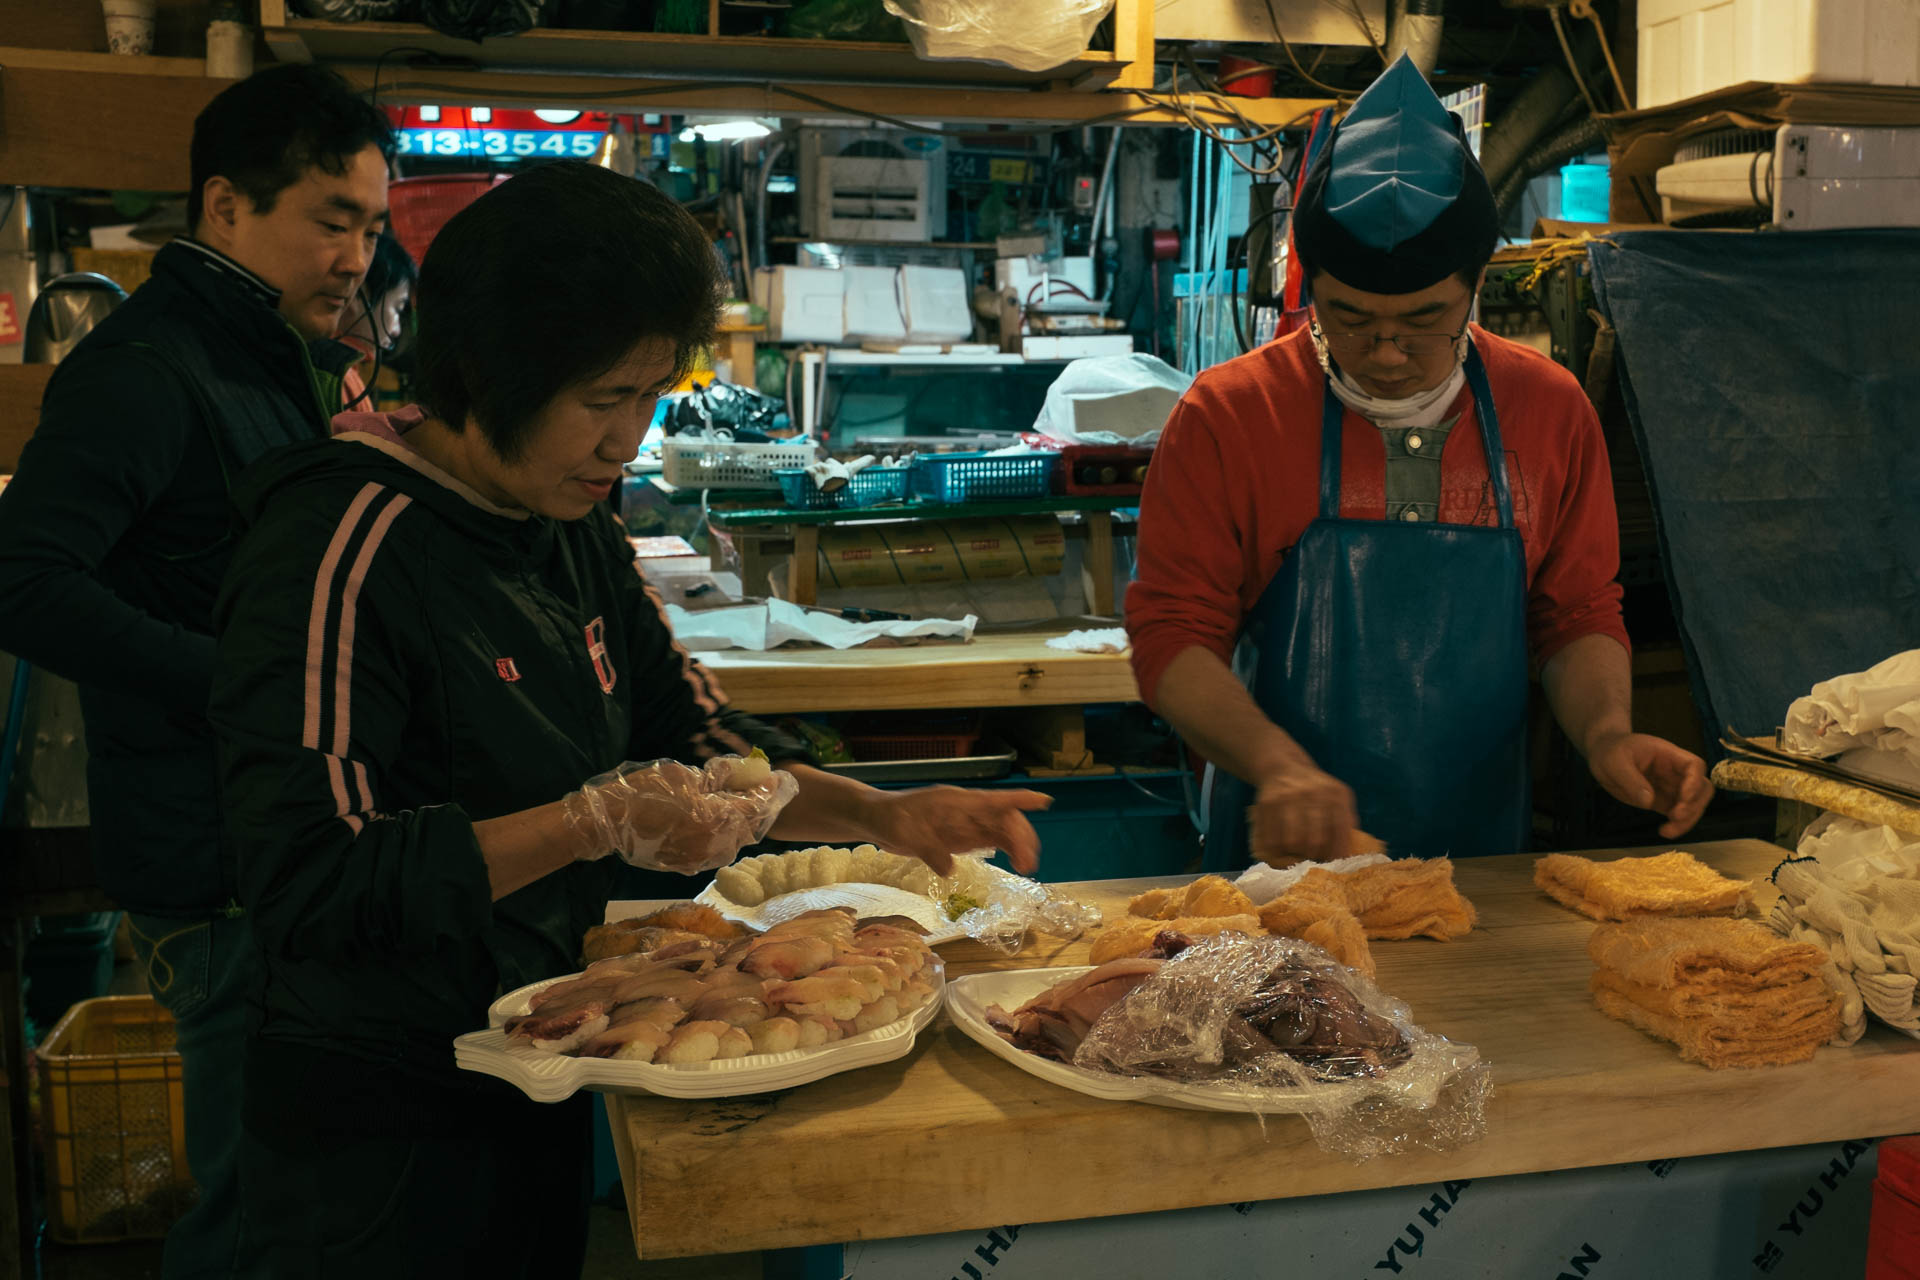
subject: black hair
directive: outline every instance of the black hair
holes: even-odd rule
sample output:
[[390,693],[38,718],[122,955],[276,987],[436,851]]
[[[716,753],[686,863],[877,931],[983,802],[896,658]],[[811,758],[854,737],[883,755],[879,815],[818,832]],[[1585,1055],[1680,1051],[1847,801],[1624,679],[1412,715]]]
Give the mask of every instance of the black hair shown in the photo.
[[674,381],[686,373],[697,352],[712,343],[724,284],[712,244],[693,217],[657,188],[588,163],[569,161],[537,166],[486,192],[451,219],[436,235],[426,255],[416,290],[415,389],[425,410],[458,433],[470,417],[498,455],[512,462],[522,456],[539,412],[564,389],[603,375],[645,338],[665,339],[674,347]]
[[316,168],[332,176],[344,176],[351,160],[370,145],[390,159],[394,149],[393,130],[384,114],[357,95],[337,74],[313,64],[283,64],[263,70],[220,91],[196,118],[191,144],[187,218],[190,231],[199,227],[204,185],[215,176],[226,177],[260,212],[270,212],[279,194]]
[[390,230],[384,230],[378,239],[361,287],[371,306],[375,306],[393,289],[402,284],[412,285],[417,280],[417,270],[410,256]]

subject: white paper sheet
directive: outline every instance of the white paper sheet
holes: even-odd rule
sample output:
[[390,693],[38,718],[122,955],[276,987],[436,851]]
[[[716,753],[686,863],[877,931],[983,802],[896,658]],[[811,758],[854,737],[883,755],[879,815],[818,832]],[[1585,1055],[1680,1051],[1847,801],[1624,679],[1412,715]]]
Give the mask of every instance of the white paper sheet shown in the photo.
[[779,600],[770,600],[765,603],[691,612],[669,603],[666,616],[676,638],[686,649],[700,651],[727,649],[766,651],[796,640],[839,650],[850,649],[880,638],[956,638],[970,641],[978,620],[972,614],[960,620],[928,619],[858,623]]

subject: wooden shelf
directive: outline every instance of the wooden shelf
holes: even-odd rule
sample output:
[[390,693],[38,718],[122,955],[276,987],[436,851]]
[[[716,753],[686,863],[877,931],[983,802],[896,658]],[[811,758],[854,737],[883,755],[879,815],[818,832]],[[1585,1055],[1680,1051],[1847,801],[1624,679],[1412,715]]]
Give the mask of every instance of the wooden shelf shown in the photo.
[[997,249],[996,243],[989,241],[959,242],[949,241],[904,241],[824,236],[801,236],[782,235],[770,237],[771,243],[786,245],[823,244],[842,246],[893,248],[928,248],[978,251]]
[[0,46],[0,70],[9,71],[27,69],[121,75],[205,78],[205,59],[146,55],[131,56],[106,53]]
[[281,60],[371,65],[387,53],[389,70],[405,65],[402,50],[467,61],[480,70],[605,71],[629,76],[655,74],[696,80],[705,75],[778,77],[793,83],[796,77],[817,82],[893,80],[905,84],[1031,85],[1118,72],[1122,62],[1110,51],[1090,51],[1058,67],[1037,73],[977,62],[921,60],[906,44],[806,39],[536,28],[516,36],[474,42],[457,39],[416,23],[339,23],[290,17],[280,26],[266,24],[262,23],[269,45]]
[[183,191],[189,183],[189,146],[194,118],[231,81],[204,76],[201,60],[0,47],[0,183],[53,187]]
[[[332,66],[360,89],[373,90],[376,66],[383,103],[504,105],[656,112],[710,112],[925,121],[982,122],[1037,126],[1112,123],[1147,125],[1184,124],[1186,118],[1132,92],[1153,85],[1153,0],[1116,0],[1113,22],[1115,52],[1091,50],[1058,67],[1034,73],[980,62],[921,60],[908,45],[761,37],[540,29],[476,43],[446,37],[421,24],[381,23],[339,24],[289,17],[284,0],[261,0],[261,27],[269,45],[282,60],[317,60]],[[1234,104],[1243,117],[1263,127],[1292,122],[1329,102],[1319,99],[1240,99]],[[401,55],[408,48],[455,61],[439,66],[409,66]],[[1193,109],[1226,125],[1236,122],[1203,99],[1192,99]]]
[[1138,701],[1139,691],[1125,654],[1085,654],[1047,648],[1045,640],[1073,629],[1065,620],[1053,628],[1021,633],[977,633],[972,643],[930,642],[911,646],[846,650],[784,649],[769,652],[713,651],[699,653],[699,660],[714,672],[731,705],[755,715],[856,710],[1067,705]]

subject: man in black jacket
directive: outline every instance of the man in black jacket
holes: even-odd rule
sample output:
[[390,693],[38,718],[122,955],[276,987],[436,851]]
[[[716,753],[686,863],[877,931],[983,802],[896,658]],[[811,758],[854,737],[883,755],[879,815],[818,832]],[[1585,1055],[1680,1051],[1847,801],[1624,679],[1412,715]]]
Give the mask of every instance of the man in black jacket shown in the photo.
[[270,448],[326,437],[352,351],[327,340],[364,273],[385,218],[390,130],[383,116],[324,69],[292,65],[272,68],[222,91],[197,118],[191,150],[190,234],[158,252],[151,280],[82,342],[49,381],[38,427],[0,504],[0,648],[79,683],[89,749],[89,791],[96,876],[127,910],[154,995],[175,1014],[184,1071],[187,1152],[201,1200],[167,1239],[165,1276],[231,1274],[237,1233],[238,1085],[249,989],[259,970],[221,833],[214,740],[205,716],[213,669],[212,606],[233,550],[235,516],[229,493],[240,473]]

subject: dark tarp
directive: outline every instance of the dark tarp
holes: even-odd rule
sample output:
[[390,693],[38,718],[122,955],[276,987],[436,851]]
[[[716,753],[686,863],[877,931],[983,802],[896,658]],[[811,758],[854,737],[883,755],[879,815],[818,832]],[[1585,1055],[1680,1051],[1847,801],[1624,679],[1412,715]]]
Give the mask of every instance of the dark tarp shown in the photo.
[[1649,231],[1616,234],[1590,248],[1594,291],[1616,330],[1624,400],[1644,458],[1672,600],[1709,742],[1729,723],[1745,733],[1766,733],[1781,722],[1789,702],[1823,678],[1865,668],[1896,652],[1920,646],[1920,231],[1745,233]]

